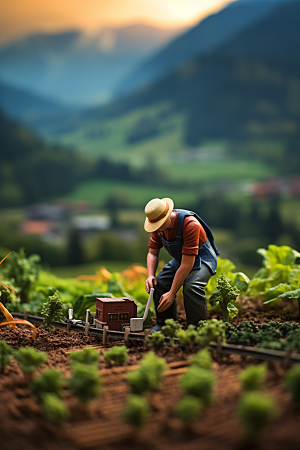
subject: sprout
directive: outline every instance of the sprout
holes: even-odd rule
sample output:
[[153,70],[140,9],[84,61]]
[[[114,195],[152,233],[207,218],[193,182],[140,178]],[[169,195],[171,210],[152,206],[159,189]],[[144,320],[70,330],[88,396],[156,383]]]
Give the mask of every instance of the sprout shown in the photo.
[[13,350],[6,342],[5,340],[0,340],[0,373],[4,371],[6,367],[10,362],[11,358],[12,358]]
[[42,373],[38,378],[34,378],[30,386],[31,391],[35,395],[41,400],[45,394],[54,394],[58,397],[61,397],[63,390],[63,386],[64,380],[62,374],[59,370],[55,369],[48,369]]
[[125,408],[122,413],[123,419],[130,424],[140,428],[145,423],[147,418],[149,414],[149,408],[148,403],[146,399],[138,395],[130,394],[127,399],[127,404]]
[[70,381],[70,388],[74,395],[83,403],[87,403],[99,396],[101,392],[102,386],[102,382],[99,374],[96,368],[92,365],[85,365],[78,363],[72,367],[72,375]]
[[69,413],[67,406],[54,394],[48,393],[43,396],[42,400],[44,411],[44,415],[46,419],[54,424],[59,426],[63,421],[67,420]]
[[200,368],[196,366],[191,366],[186,373],[182,376],[180,380],[180,384],[184,392],[189,395],[195,396],[202,399],[207,403],[211,403],[213,396],[213,387],[215,383],[215,377],[211,371],[206,369]]
[[127,349],[125,345],[121,346],[116,346],[112,347],[109,351],[104,352],[104,358],[105,360],[108,364],[115,363],[122,365],[127,361]]
[[99,361],[99,356],[100,358],[99,352],[95,349],[93,348],[87,347],[83,349],[83,350],[71,352],[70,355],[70,360],[71,366],[75,365],[77,363],[91,365],[97,365]]
[[158,351],[163,348],[164,344],[164,335],[159,331],[154,331],[148,338],[147,345],[149,348],[153,348],[156,351]]
[[205,349],[201,350],[195,355],[191,358],[190,363],[191,366],[196,366],[205,369],[212,369],[212,359],[211,354],[208,348],[203,348]]
[[204,408],[204,404],[202,400],[196,397],[191,395],[187,395],[180,400],[176,405],[175,410],[176,414],[183,422],[187,424],[194,423],[200,416]]
[[47,361],[48,357],[46,353],[39,351],[32,347],[22,347],[15,353],[15,357],[24,373],[32,374],[36,369]]
[[257,438],[267,424],[274,415],[275,407],[275,403],[273,399],[270,395],[259,392],[254,391],[245,393],[240,400],[238,408],[238,414],[240,419],[243,423],[246,429],[248,437],[251,439]]
[[52,328],[51,323],[54,321],[64,321],[63,306],[63,304],[60,298],[59,293],[60,292],[56,291],[53,296],[49,296],[47,302],[43,303],[42,307],[41,308],[41,314],[44,318],[44,322],[43,327],[44,329],[49,330]]
[[300,365],[296,365],[287,372],[285,377],[284,384],[287,391],[289,391],[292,396],[293,401],[297,403],[300,403]]
[[239,378],[241,382],[242,388],[246,391],[250,391],[257,390],[263,387],[265,381],[267,369],[267,367],[264,363],[259,365],[251,365],[249,366],[244,370],[239,373]]
[[170,342],[171,346],[174,346],[174,338],[176,334],[176,333],[181,327],[179,323],[173,319],[166,319],[165,321],[165,325],[163,326],[161,331],[165,336],[170,337]]

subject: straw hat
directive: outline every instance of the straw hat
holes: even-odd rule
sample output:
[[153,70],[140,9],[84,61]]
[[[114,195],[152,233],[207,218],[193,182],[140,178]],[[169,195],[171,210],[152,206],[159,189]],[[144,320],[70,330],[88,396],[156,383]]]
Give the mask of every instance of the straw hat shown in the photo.
[[167,221],[171,214],[173,210],[174,205],[173,201],[169,198],[165,198],[161,199],[156,198],[148,202],[145,208],[146,220],[145,219],[144,229],[148,232],[153,232],[157,230]]

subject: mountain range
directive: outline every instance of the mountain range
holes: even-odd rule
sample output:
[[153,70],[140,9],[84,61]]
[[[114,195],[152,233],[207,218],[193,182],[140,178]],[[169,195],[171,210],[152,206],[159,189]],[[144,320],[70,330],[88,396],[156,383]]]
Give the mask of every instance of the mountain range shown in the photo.
[[148,57],[177,34],[182,32],[183,28],[166,29],[139,24],[117,28],[104,28],[92,34],[88,34],[80,30],[72,30],[54,34],[36,34],[18,40],[0,48],[0,78],[3,83],[58,101],[78,105],[95,104],[108,100],[114,91],[116,85],[139,63]]

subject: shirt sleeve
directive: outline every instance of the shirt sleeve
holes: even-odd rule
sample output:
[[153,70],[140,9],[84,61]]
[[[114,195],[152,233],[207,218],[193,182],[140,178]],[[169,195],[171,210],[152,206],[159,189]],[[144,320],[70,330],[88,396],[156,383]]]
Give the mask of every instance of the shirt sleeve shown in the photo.
[[199,249],[199,245],[202,245],[206,240],[206,233],[203,227],[200,223],[195,217],[191,216],[187,216],[184,220],[182,228],[183,243],[182,254],[187,255],[197,256]]
[[158,249],[162,248],[163,246],[161,240],[161,239],[158,234],[157,231],[156,231],[151,234],[151,236],[148,245],[149,248]]

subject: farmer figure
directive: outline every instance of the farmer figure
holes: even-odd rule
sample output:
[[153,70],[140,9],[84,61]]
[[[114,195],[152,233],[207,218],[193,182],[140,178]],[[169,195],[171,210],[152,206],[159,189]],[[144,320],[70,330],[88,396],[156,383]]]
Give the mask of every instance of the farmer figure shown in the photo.
[[[154,286],[154,300],[157,322],[150,332],[161,330],[166,319],[170,318],[177,319],[177,308],[176,295],[181,286],[183,286],[184,305],[187,319],[187,325],[198,326],[198,321],[207,319],[207,308],[204,288],[212,275],[216,273],[218,251],[215,245],[213,235],[210,229],[202,219],[194,212],[181,209],[173,209],[174,205],[170,198],[159,199],[155,198],[146,205],[145,210],[146,218],[144,226],[146,231],[152,233],[148,244],[149,250],[147,258],[148,277],[145,285],[147,293]],[[159,252],[163,246],[173,258],[173,259],[165,265],[157,277],[155,276],[158,263]]]

